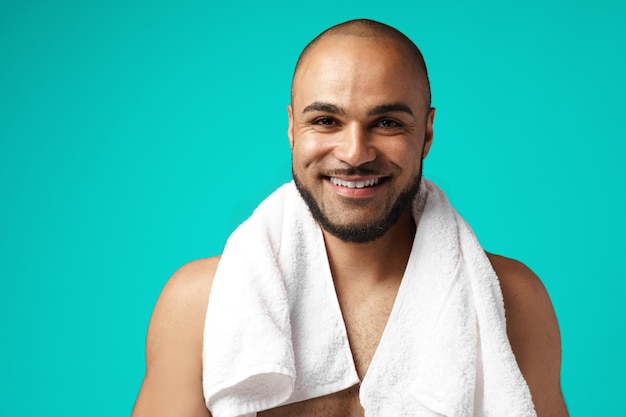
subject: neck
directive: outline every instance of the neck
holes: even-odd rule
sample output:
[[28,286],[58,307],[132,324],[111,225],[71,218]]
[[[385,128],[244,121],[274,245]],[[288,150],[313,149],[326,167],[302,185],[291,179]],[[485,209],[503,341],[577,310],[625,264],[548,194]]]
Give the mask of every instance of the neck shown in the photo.
[[416,227],[409,210],[406,210],[397,223],[381,237],[372,242],[362,243],[345,242],[327,232],[323,231],[326,248],[331,269],[335,281],[341,280],[356,281],[362,284],[368,283],[375,284],[390,280],[401,281],[410,255],[415,234]]

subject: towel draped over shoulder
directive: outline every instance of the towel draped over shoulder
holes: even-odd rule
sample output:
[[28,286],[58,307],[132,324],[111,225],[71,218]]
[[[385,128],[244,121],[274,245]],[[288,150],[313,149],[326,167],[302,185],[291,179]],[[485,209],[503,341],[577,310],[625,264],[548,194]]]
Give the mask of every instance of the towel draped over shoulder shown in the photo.
[[363,381],[357,375],[327,258],[322,233],[292,181],[272,193],[228,239],[213,282],[205,324],[203,354],[203,388],[206,402],[214,417],[251,417],[260,411],[337,392],[361,382],[360,401],[366,417],[439,416],[536,417],[528,387],[518,367],[507,338],[503,301],[498,279],[472,230],[451,206],[443,193],[431,182],[424,178],[418,198],[413,202],[413,217],[419,221],[409,261],[385,330]]

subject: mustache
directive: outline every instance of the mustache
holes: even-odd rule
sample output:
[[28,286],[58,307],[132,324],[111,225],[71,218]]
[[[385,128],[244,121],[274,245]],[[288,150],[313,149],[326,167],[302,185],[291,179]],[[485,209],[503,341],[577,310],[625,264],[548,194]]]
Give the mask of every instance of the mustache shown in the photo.
[[324,170],[327,176],[382,176],[387,175],[380,168],[374,164],[365,164],[357,167],[337,168]]

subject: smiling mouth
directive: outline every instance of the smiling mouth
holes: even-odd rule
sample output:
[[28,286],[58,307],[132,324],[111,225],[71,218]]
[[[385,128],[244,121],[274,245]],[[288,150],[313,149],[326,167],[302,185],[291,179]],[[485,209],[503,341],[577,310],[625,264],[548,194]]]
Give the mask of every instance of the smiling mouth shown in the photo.
[[366,180],[358,181],[348,181],[333,177],[329,177],[329,180],[333,185],[353,189],[357,189],[373,187],[379,184],[382,180],[382,178],[375,178]]

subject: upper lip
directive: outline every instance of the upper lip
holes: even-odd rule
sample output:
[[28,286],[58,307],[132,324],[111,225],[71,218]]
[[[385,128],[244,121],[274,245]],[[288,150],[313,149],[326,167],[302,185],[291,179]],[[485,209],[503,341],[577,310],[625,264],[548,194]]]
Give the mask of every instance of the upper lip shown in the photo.
[[326,177],[330,178],[334,178],[345,181],[364,181],[376,179],[381,179],[385,177],[386,176],[380,175],[361,176],[351,175],[329,175]]

